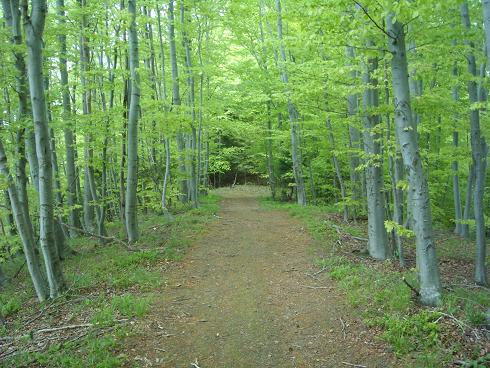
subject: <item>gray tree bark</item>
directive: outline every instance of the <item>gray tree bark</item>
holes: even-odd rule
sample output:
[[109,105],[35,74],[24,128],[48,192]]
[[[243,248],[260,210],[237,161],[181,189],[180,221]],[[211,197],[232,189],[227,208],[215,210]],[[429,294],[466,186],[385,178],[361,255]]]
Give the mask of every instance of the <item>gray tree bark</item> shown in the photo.
[[[363,82],[366,88],[363,96],[364,116],[363,120],[364,124],[363,136],[364,146],[364,150],[367,156],[366,173],[367,202],[368,208],[368,236],[369,240],[368,245],[369,254],[375,259],[384,260],[389,256],[388,239],[385,224],[385,205],[383,175],[383,166],[380,142],[380,135],[377,131],[377,127],[380,123],[379,115],[371,112],[370,110],[379,106],[379,92],[377,88],[377,79],[372,76],[378,68],[378,62],[377,58],[370,58],[367,61],[363,78]],[[373,43],[368,41],[367,46],[372,47]]]
[[486,49],[487,63],[486,62],[487,68],[490,68],[490,0],[482,0],[483,20],[484,24],[485,38]]
[[293,171],[296,187],[297,203],[303,207],[307,204],[306,194],[303,173],[300,150],[300,126],[298,121],[299,115],[295,105],[292,101],[288,85],[289,84],[287,66],[286,52],[283,40],[283,28],[282,13],[281,0],[276,0],[276,8],[278,16],[277,25],[278,33],[278,37],[280,45],[280,67],[281,79],[286,88],[288,113],[291,127],[291,150],[293,166]]
[[[471,131],[471,142],[473,165],[475,169],[475,189],[473,195],[476,230],[476,243],[475,272],[475,283],[482,285],[487,285],[486,254],[485,222],[484,215],[484,193],[486,176],[488,148],[485,140],[481,133],[480,124],[480,112],[478,108],[472,107],[470,115]],[[468,65],[468,70],[473,77],[477,77],[476,59],[473,53],[474,45],[472,42],[464,41],[471,49],[467,55]],[[479,102],[478,87],[475,79],[468,81],[468,91],[471,104]],[[461,15],[463,24],[468,31],[471,27],[467,0],[461,6]]]
[[190,108],[191,120],[191,132],[187,137],[187,149],[188,183],[189,197],[194,208],[198,208],[198,182],[196,172],[196,150],[197,134],[195,125],[196,121],[195,100],[195,81],[192,69],[193,67],[192,63],[190,41],[187,32],[189,21],[185,16],[185,9],[184,0],[181,0],[180,7],[182,30],[182,40],[185,53],[185,61],[187,78],[188,92],[188,104]]
[[165,56],[163,40],[163,35],[161,17],[161,13],[159,3],[159,1],[156,1],[157,24],[158,28],[159,45],[161,64],[161,78],[159,78],[159,82],[161,85],[161,96],[164,102],[167,100],[167,90],[166,79]]
[[[67,63],[67,53],[66,36],[63,32],[59,32],[58,39],[60,46],[59,64],[60,72],[60,77],[62,88],[63,110],[63,119],[65,124],[64,131],[64,138],[66,158],[65,171],[67,183],[66,198],[67,204],[69,208],[69,223],[70,227],[69,232],[71,237],[78,236],[77,228],[81,228],[80,217],[79,211],[77,207],[78,202],[77,198],[76,181],[76,176],[74,136],[71,119],[71,109]],[[62,29],[66,23],[65,5],[64,0],[57,0],[57,7],[59,24]]]
[[[342,199],[343,203],[343,217],[345,223],[349,220],[349,212],[348,207],[346,203],[347,198],[346,197],[346,191],[344,181],[343,179],[339,161],[336,154],[332,154],[332,158],[334,165],[335,172],[338,180]],[[327,117],[326,122],[326,126],[331,147],[332,151],[336,148],[332,125],[329,117]],[[310,169],[311,171],[311,166]]]
[[398,141],[401,147],[402,156],[405,166],[408,170],[409,189],[411,193],[412,209],[414,221],[413,228],[415,233],[417,261],[420,284],[420,301],[426,305],[438,305],[441,300],[441,288],[437,257],[432,231],[432,221],[428,185],[423,169],[418,145],[417,128],[413,118],[410,103],[409,81],[404,29],[402,24],[397,21],[393,22],[394,14],[389,14],[386,21],[387,25],[389,48],[392,54],[391,66],[394,97],[396,130]]
[[39,195],[40,217],[40,244],[43,255],[50,292],[50,298],[57,298],[65,287],[61,264],[54,239],[53,182],[53,171],[51,157],[50,137],[47,116],[48,116],[43,85],[44,80],[42,64],[43,56],[42,45],[47,9],[47,0],[31,0],[32,8],[29,16],[26,3],[24,9],[24,21],[27,38],[27,65],[36,143],[36,150],[39,167]]
[[128,144],[127,142],[128,151],[126,201],[126,226],[129,242],[135,242],[139,239],[137,216],[137,198],[138,172],[138,123],[140,95],[140,81],[138,69],[139,63],[138,38],[136,24],[136,0],[128,0],[128,9],[131,16],[131,20],[128,40],[129,42],[129,55],[131,79],[131,98],[128,116]]
[[[23,207],[23,211],[26,217],[27,226],[31,227],[31,232],[33,232],[33,227],[29,211],[29,203],[27,189],[26,163],[27,165],[25,143],[26,128],[22,126],[17,133],[17,139],[16,151],[18,158],[16,165],[16,176],[18,188],[18,197],[20,205]],[[29,106],[29,95],[27,79],[27,72],[25,62],[24,54],[19,51],[14,52],[15,61],[15,65],[17,73],[16,78],[16,87],[18,98],[18,120],[24,124],[31,114]],[[23,38],[21,30],[21,17],[18,0],[2,0],[3,12],[7,26],[11,28],[12,38],[11,42],[20,47],[23,43]],[[35,144],[34,146],[34,155],[30,158],[34,161],[33,166],[38,167],[37,162],[37,158],[35,155]],[[39,176],[36,174],[36,182]],[[33,129],[29,127],[29,132]],[[36,173],[39,170],[35,169]]]
[[[349,147],[351,151],[350,156],[350,177],[352,196],[353,201],[360,202],[362,197],[362,189],[361,176],[358,170],[360,163],[359,152],[361,149],[361,138],[359,130],[355,125],[349,123]],[[357,116],[359,104],[359,94],[352,94],[347,97],[348,106],[348,114],[351,119]],[[346,51],[346,55],[349,61],[355,57],[354,49],[351,47],[347,47]],[[356,219],[359,205],[356,203],[350,210],[350,214],[355,221]],[[354,69],[350,74],[353,81],[355,81],[358,77],[357,73]]]
[[[85,137],[85,148],[84,152],[85,164],[84,187],[90,189],[84,191],[85,195],[84,202],[84,210],[93,211],[86,204],[92,202],[97,221],[97,229],[98,235],[102,236],[106,235],[103,206],[99,201],[93,163],[94,162],[93,141],[93,134],[88,128]],[[80,55],[80,63],[81,71],[80,75],[82,88],[82,95],[83,115],[92,115],[92,99],[93,91],[88,80],[90,65],[90,50],[86,34],[87,30],[87,18],[85,12],[86,4],[86,0],[77,0],[82,11],[81,20]],[[84,214],[86,219],[90,220],[92,212]],[[91,201],[85,196],[90,193]],[[103,237],[99,239],[103,243]],[[86,224],[91,227],[91,224]]]
[[468,171],[467,188],[466,186],[465,204],[463,214],[463,222],[461,232],[461,236],[465,238],[465,239],[469,239],[470,235],[469,226],[468,222],[471,216],[472,202],[472,197],[475,179],[476,174],[475,169],[473,164],[471,164]]
[[[399,183],[403,178],[404,169],[398,143],[397,145],[395,136],[393,149],[389,151],[389,171],[391,179],[393,209],[392,220],[398,225],[403,226],[403,190],[399,187]],[[401,238],[397,229],[392,231],[394,241],[398,254],[399,263],[401,267],[406,267],[406,263],[404,254],[404,250]],[[389,80],[387,70],[387,65],[385,62],[385,103],[387,107],[390,103],[390,95]],[[387,127],[387,140],[388,142],[392,140],[391,133],[392,135],[392,118],[390,114],[387,114],[385,118]]]
[[[180,90],[178,69],[176,49],[175,32],[174,0],[170,0],[168,7],[168,31],[170,51],[171,74],[172,80],[172,105],[178,109],[181,107]],[[178,153],[179,153],[179,173],[181,177],[180,180],[180,200],[185,203],[188,201],[188,183],[186,179],[187,172],[186,167],[184,151],[185,147],[185,141],[181,127],[176,136]]]
[[22,242],[24,255],[25,256],[28,269],[38,300],[41,302],[45,300],[47,296],[47,285],[43,278],[41,271],[39,259],[36,253],[34,235],[30,226],[26,220],[28,216],[24,211],[24,207],[20,202],[18,196],[18,192],[12,177],[9,172],[6,154],[2,141],[0,139],[0,175],[6,179],[11,206],[18,232]]

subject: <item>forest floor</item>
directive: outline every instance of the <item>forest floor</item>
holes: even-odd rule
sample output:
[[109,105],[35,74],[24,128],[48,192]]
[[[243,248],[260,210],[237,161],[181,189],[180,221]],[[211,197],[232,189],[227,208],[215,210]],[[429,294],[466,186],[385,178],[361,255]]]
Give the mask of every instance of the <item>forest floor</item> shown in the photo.
[[[102,244],[95,238],[81,237],[72,240],[70,246],[78,253],[64,261],[64,267],[69,289],[60,298],[39,304],[36,300],[20,256],[5,266],[14,281],[0,291],[0,367],[108,368],[123,367],[211,368],[270,367],[367,367],[490,367],[490,335],[484,313],[490,304],[490,290],[471,284],[474,244],[457,237],[444,228],[435,232],[444,289],[444,301],[438,308],[422,308],[402,279],[417,287],[413,239],[404,240],[409,268],[400,268],[395,260],[376,262],[366,255],[366,224],[364,219],[344,224],[337,208],[313,205],[306,207],[271,201],[265,188],[245,186],[232,189],[222,189],[202,198],[200,209],[178,208],[173,219],[142,211],[140,218],[141,240],[129,251],[120,241]],[[108,225],[110,236],[124,240],[124,227],[116,222]]]
[[305,229],[303,224],[283,211],[264,209],[256,198],[264,193],[249,190],[219,190],[222,199],[216,222],[211,223],[202,237],[196,241],[182,262],[174,264],[167,272],[167,287],[163,289],[146,318],[137,322],[135,333],[127,340],[123,349],[130,362],[138,361],[140,366],[170,367],[355,367],[393,367],[394,358],[363,324],[358,314],[347,302],[345,297],[328,278],[320,278],[319,268],[314,266],[315,242]]

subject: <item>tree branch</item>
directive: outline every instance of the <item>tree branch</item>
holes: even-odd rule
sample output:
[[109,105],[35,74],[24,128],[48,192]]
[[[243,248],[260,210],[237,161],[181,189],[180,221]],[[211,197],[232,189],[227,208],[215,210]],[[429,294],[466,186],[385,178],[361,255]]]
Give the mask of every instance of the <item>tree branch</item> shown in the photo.
[[353,0],[354,3],[362,9],[365,14],[376,27],[380,30],[387,36],[392,39],[395,40],[396,38],[391,35],[381,26],[373,19],[365,7],[357,1],[355,0]]

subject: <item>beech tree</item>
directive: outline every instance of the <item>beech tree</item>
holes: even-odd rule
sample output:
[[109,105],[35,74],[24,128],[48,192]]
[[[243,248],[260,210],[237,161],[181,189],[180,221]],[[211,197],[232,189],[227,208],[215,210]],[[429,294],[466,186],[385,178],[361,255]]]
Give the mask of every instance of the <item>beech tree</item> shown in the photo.
[[52,158],[50,142],[50,134],[48,124],[48,115],[45,96],[43,70],[42,66],[43,56],[42,46],[47,10],[47,0],[32,0],[30,12],[26,1],[22,5],[24,23],[26,30],[27,58],[27,70],[31,100],[36,146],[39,170],[39,201],[40,243],[49,286],[49,293],[51,298],[57,297],[65,287],[61,264],[54,238],[54,211]]
[[433,228],[455,231],[469,247],[475,246],[475,283],[487,284],[485,225],[488,209],[485,137],[488,133],[487,92],[488,86],[490,10],[488,1],[328,1],[167,1],[163,3],[110,0],[1,0],[3,24],[0,34],[0,87],[0,139],[2,143],[0,185],[7,202],[0,207],[0,219],[6,235],[22,246],[21,255],[0,241],[0,259],[25,258],[39,300],[60,295],[64,287],[62,264],[64,239],[90,235],[106,243],[113,228],[124,227],[127,240],[137,247],[139,219],[155,211],[169,221],[177,214],[197,207],[210,188],[248,183],[268,184],[273,199],[322,206],[339,213],[343,222],[366,226],[368,254],[379,261],[397,257],[400,264],[411,268],[412,235],[416,244],[416,262],[422,303],[438,305],[441,293]]
[[409,187],[414,229],[416,239],[417,257],[417,264],[420,280],[420,294],[421,302],[427,305],[436,305],[440,303],[441,293],[441,288],[435,246],[432,231],[432,216],[430,204],[428,183],[424,173],[420,156],[417,134],[417,127],[413,119],[410,98],[407,56],[404,27],[399,21],[394,19],[395,15],[391,12],[386,19],[389,46],[392,54],[391,67],[395,109],[395,120],[397,137],[400,145],[404,163],[408,170]]
[[139,66],[138,38],[136,26],[136,0],[128,0],[128,9],[131,15],[131,22],[129,32],[129,54],[131,82],[131,99],[128,116],[128,165],[126,195],[126,227],[129,241],[133,242],[138,240],[137,206],[137,193],[138,172],[138,122],[140,93],[141,95],[139,74],[138,70]]

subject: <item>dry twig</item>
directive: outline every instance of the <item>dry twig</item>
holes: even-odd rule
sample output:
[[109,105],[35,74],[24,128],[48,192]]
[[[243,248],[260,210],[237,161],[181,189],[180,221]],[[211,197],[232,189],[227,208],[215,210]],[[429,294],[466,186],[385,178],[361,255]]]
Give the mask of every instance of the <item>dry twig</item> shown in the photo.
[[342,364],[353,367],[358,368],[367,368],[367,366],[358,364],[354,364],[346,362],[341,362]]
[[346,325],[342,318],[343,317],[340,317],[340,321],[342,326],[343,338],[345,341],[346,337]]
[[69,325],[52,328],[41,329],[33,332],[33,334],[47,333],[64,330],[71,329],[75,329],[87,327],[91,327],[94,325],[91,323],[84,323],[86,324]]
[[195,361],[196,362],[191,363],[191,367],[196,368],[200,368],[198,364],[198,362],[197,357]]

